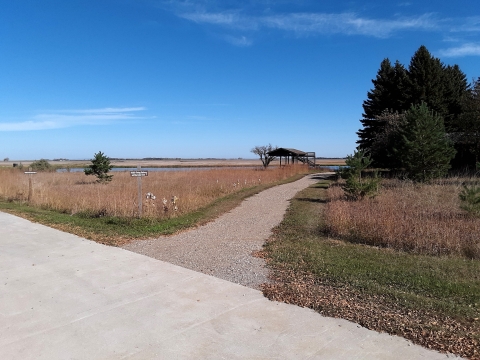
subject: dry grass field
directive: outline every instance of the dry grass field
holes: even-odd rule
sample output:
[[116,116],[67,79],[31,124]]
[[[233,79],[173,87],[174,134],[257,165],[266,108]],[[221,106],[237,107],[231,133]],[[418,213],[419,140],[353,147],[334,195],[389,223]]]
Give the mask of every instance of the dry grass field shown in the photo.
[[[262,184],[269,184],[308,171],[307,167],[298,165],[264,170],[253,168],[219,168],[204,170],[172,171],[149,172],[148,176],[142,178],[143,208],[143,216],[158,219],[180,216],[196,210],[219,198],[246,188]],[[107,184],[96,183],[95,178],[80,172],[63,173],[51,172],[33,174],[33,194],[30,204],[42,208],[70,214],[85,213],[90,216],[103,216],[134,217],[138,215],[138,195],[137,178],[132,178],[129,172],[114,172],[113,180]],[[11,201],[26,201],[28,197],[28,176],[18,169],[9,168],[0,170],[0,198]],[[145,198],[145,193],[153,193],[155,200]],[[178,199],[175,204],[171,201],[174,196]]]
[[330,234],[350,241],[422,254],[441,255],[451,254],[480,259],[480,219],[469,216],[460,209],[459,193],[462,189],[462,184],[472,179],[451,178],[437,181],[431,184],[414,184],[410,182],[394,180],[383,180],[381,192],[376,198],[357,201],[346,201],[339,183],[329,187],[328,194],[329,200],[326,211],[326,218],[327,228]]

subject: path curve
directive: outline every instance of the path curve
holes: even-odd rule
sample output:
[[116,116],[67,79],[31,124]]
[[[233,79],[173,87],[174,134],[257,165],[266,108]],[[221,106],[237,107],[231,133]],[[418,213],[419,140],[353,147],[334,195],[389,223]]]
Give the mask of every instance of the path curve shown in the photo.
[[281,222],[292,198],[300,191],[333,173],[322,173],[309,175],[297,181],[268,189],[245,200],[238,207],[203,226],[171,236],[164,236],[149,240],[139,240],[126,244],[123,248],[134,252],[246,286],[258,289],[261,284],[268,281],[268,272],[263,259],[252,256],[252,252],[261,250],[264,243],[270,237],[272,229]]

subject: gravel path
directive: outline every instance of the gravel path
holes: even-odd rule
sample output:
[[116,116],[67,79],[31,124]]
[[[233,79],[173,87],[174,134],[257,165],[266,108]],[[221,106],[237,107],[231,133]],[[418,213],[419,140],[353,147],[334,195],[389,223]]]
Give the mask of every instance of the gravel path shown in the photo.
[[171,236],[163,236],[157,239],[133,241],[122,248],[138,253],[239,284],[258,289],[260,284],[267,282],[268,271],[265,266],[265,260],[251,256],[252,252],[261,250],[264,243],[271,234],[271,230],[281,222],[291,199],[298,192],[323,178],[328,174],[317,174],[307,176],[295,182],[273,187],[247,199],[230,212],[203,226]]

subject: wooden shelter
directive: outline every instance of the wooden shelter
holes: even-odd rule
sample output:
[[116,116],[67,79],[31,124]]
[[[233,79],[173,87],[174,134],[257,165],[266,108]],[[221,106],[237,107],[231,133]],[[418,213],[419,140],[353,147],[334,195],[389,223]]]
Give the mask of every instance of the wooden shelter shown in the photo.
[[286,165],[292,163],[292,164],[299,163],[308,164],[309,166],[316,167],[315,158],[315,152],[305,152],[300,150],[289,148],[278,148],[267,153],[269,156],[280,157],[280,166],[282,166],[282,156],[284,159],[284,164]]

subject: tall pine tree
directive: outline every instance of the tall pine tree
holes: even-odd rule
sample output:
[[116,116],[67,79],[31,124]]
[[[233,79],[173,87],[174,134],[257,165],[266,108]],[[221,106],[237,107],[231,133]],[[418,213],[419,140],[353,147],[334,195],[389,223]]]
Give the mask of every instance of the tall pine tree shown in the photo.
[[442,117],[448,116],[448,111],[444,96],[445,91],[444,70],[444,66],[439,59],[432,56],[425,46],[422,45],[415,53],[411,59],[407,73],[408,77],[407,96],[407,102],[413,105],[417,105],[423,102],[432,110]]
[[375,158],[375,166],[381,168],[397,169],[401,168],[401,159],[394,150],[398,143],[400,138],[399,133],[405,122],[405,113],[401,114],[397,112],[393,113],[386,110],[382,115],[376,117],[377,121],[382,124],[382,130],[377,135],[371,146],[369,153],[372,159]]
[[[472,168],[477,165],[480,160],[480,77],[473,82],[463,102],[463,112],[457,122],[458,130],[456,138],[457,142],[464,148],[467,150],[470,155],[468,166]],[[469,155],[465,155],[466,158]]]
[[367,94],[367,100],[363,102],[364,113],[361,121],[363,128],[358,131],[359,140],[358,143],[360,149],[370,151],[376,138],[383,130],[384,122],[378,120],[378,117],[382,115],[385,111],[394,113],[397,112],[402,112],[407,109],[409,105],[405,103],[405,86],[408,80],[405,68],[397,60],[393,67],[389,59],[384,59],[381,63],[380,68],[377,73],[376,79],[372,80],[374,87]]
[[447,114],[444,118],[445,125],[447,132],[454,132],[458,131],[458,123],[460,115],[464,112],[465,101],[467,96],[468,96],[469,86],[466,75],[460,69],[458,65],[451,66],[449,65],[444,68],[444,100],[447,110]]
[[446,136],[443,119],[428,108],[423,101],[420,105],[414,105],[405,113],[405,123],[400,131],[401,139],[397,150],[403,166],[408,176],[414,180],[423,182],[435,178],[443,176],[447,173],[450,167],[450,162],[456,153],[453,146]]

